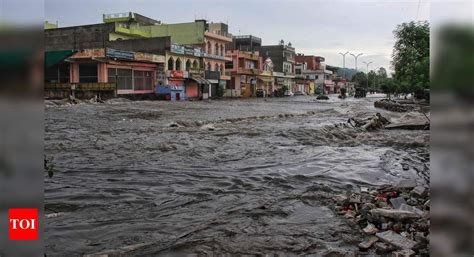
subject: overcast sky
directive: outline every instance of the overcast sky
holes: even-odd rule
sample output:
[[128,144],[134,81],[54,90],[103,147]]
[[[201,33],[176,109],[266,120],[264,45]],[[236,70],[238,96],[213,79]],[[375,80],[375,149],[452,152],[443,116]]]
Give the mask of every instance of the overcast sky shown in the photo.
[[[392,32],[398,24],[415,20],[429,20],[430,6],[427,0],[397,1],[351,1],[273,0],[233,0],[174,0],[170,1],[154,0],[46,0],[44,12],[46,20],[59,23],[59,26],[69,26],[102,22],[102,13],[109,13],[133,11],[167,23],[191,22],[196,18],[205,18],[210,21],[228,23],[230,33],[237,35],[251,34],[262,38],[264,44],[277,44],[280,39],[292,43],[298,53],[318,55],[325,57],[328,65],[342,66],[342,57],[339,52],[365,53],[358,59],[358,68],[366,71],[363,61],[374,61],[369,68],[384,67],[389,70],[392,50],[394,40]],[[354,68],[354,57],[346,55],[346,67]]]

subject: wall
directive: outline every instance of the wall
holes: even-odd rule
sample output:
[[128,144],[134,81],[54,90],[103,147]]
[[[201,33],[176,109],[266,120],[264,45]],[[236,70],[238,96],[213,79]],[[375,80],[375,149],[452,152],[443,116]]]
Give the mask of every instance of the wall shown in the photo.
[[152,37],[169,36],[171,37],[171,42],[181,44],[204,44],[204,34],[205,26],[204,22],[189,22],[191,23],[169,24],[165,24],[159,25],[149,26],[150,32]]

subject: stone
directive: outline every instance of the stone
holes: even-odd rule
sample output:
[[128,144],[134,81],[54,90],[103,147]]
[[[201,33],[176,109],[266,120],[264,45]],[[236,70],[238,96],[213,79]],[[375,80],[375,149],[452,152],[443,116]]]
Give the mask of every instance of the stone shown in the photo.
[[362,242],[358,245],[360,249],[368,249],[375,243],[379,240],[379,238],[375,236],[371,236],[370,238]]
[[422,186],[419,185],[415,187],[411,192],[413,194],[420,197],[424,195],[426,191],[426,188]]
[[213,124],[207,124],[202,126],[201,125],[201,129],[208,130],[208,131],[212,131],[216,130],[216,129]]
[[364,233],[371,235],[375,234],[379,231],[378,230],[375,225],[371,224],[373,223],[368,223],[368,224],[363,230]]
[[174,122],[170,124],[169,123],[169,127],[179,127],[178,123]]
[[388,209],[384,209],[378,208],[370,211],[371,214],[375,216],[391,218],[396,220],[413,219],[419,218],[422,215],[409,211],[402,210]]
[[369,188],[367,187],[361,187],[360,191],[363,193],[368,193],[369,192]]
[[415,252],[413,250],[409,249],[405,249],[403,250],[392,252],[392,257],[409,257],[414,256]]
[[415,205],[418,205],[418,201],[414,198],[413,197],[409,199],[408,198],[407,203],[409,205],[413,205],[411,206]]
[[376,236],[383,241],[392,245],[399,249],[411,249],[417,245],[417,242],[404,237],[390,230],[389,231],[381,232],[377,233]]
[[420,216],[424,215],[423,214],[423,211],[417,208],[404,203],[398,208],[400,210],[407,211],[415,213]]
[[416,181],[411,179],[405,179],[400,181],[399,181],[396,187],[398,188],[405,189],[412,189],[416,187]]
[[374,245],[375,250],[376,248],[376,253],[380,255],[385,254],[393,250],[393,247],[385,243],[381,242],[376,242]]
[[396,198],[392,198],[391,197],[390,202],[395,209],[399,209],[399,208],[402,204],[406,204],[406,202],[404,198],[402,197],[398,197]]

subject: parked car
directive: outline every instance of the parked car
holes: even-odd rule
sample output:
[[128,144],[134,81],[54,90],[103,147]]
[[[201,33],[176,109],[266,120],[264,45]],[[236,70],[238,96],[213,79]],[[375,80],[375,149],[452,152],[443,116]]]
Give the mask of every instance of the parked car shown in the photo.
[[293,94],[295,95],[306,95],[306,93],[301,91],[298,91]]
[[283,95],[288,96],[293,96],[294,94],[290,91],[285,91],[285,94]]

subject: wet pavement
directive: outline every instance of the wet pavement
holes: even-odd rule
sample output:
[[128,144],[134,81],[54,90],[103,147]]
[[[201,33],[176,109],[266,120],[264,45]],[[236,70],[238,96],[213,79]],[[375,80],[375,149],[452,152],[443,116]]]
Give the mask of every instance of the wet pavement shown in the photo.
[[114,99],[104,104],[80,104],[72,106],[57,106],[47,105],[45,125],[45,153],[53,158],[56,171],[53,178],[45,178],[45,205],[47,214],[45,235],[47,256],[80,256],[131,246],[124,255],[185,256],[221,256],[278,254],[282,256],[301,255],[327,256],[338,253],[355,253],[361,240],[359,233],[348,226],[344,218],[336,215],[333,207],[326,200],[346,190],[356,190],[359,186],[393,184],[404,179],[416,180],[420,184],[427,184],[429,177],[429,131],[385,130],[370,132],[341,125],[351,117],[369,117],[378,112],[394,121],[424,118],[420,113],[394,113],[373,107],[374,98],[340,100],[332,95],[329,101],[317,100],[313,95],[283,98],[203,101],[193,102],[132,101]]

